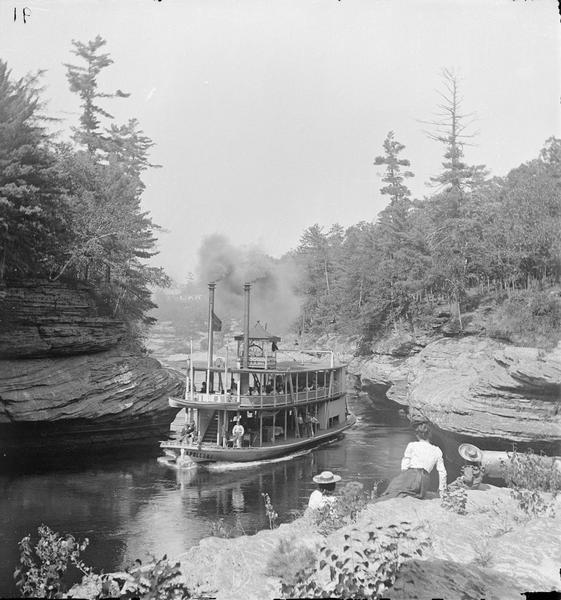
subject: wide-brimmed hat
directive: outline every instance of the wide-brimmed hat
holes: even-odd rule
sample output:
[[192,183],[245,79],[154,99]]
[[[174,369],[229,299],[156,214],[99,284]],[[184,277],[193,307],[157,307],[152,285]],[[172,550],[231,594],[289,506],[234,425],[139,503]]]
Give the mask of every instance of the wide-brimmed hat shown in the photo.
[[483,457],[481,450],[474,445],[465,443],[459,446],[458,451],[461,457],[468,461],[477,462],[481,462]]
[[335,483],[341,480],[341,477],[332,473],[331,471],[325,471],[313,477],[313,482],[320,484],[326,484]]

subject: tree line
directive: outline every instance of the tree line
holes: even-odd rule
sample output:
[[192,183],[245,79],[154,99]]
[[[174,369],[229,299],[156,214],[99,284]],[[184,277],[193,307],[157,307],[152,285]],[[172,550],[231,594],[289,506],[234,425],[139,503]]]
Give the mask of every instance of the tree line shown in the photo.
[[[474,289],[500,296],[527,289],[546,289],[560,282],[561,268],[561,139],[550,137],[536,158],[511,170],[505,177],[490,177],[484,165],[468,165],[464,158],[464,148],[469,142],[469,115],[463,113],[458,76],[445,69],[439,111],[436,120],[429,122],[429,137],[441,144],[443,151],[441,170],[432,180],[435,187],[433,194],[422,200],[412,199],[406,180],[414,176],[409,159],[402,157],[405,146],[396,139],[393,131],[389,132],[383,144],[383,154],[374,158],[374,164],[385,167],[380,192],[390,201],[374,222],[361,222],[346,229],[336,224],[327,230],[316,224],[306,229],[294,254],[304,269],[300,290],[306,299],[299,329],[317,334],[336,331],[361,335],[367,343],[397,323],[407,324],[413,332],[436,301],[446,300],[451,305],[458,327],[462,329],[462,310]],[[561,306],[556,302],[556,322],[561,318]],[[538,306],[535,310],[548,310],[553,307]]]
[[34,277],[52,279],[81,280],[90,282],[113,314],[131,322],[152,320],[147,314],[152,307],[150,286],[168,284],[168,279],[162,269],[150,266],[147,260],[154,255],[158,227],[140,205],[144,186],[140,175],[151,165],[148,156],[153,143],[142,131],[134,118],[121,125],[114,124],[112,115],[101,106],[100,102],[129,96],[120,90],[108,94],[98,89],[99,74],[113,62],[109,54],[103,52],[106,41],[98,36],[87,43],[72,41],[72,52],[77,59],[76,64],[65,64],[69,89],[80,98],[81,112],[78,126],[73,128],[71,141],[61,142],[48,133],[47,127],[55,120],[46,116],[41,96],[40,73],[15,80],[5,62],[0,60],[0,281]]
[[[305,230],[297,248],[284,258],[297,261],[304,273],[297,291],[305,300],[298,330],[318,334],[334,331],[361,335],[367,342],[397,323],[406,323],[413,331],[435,299],[446,299],[454,308],[461,329],[463,311],[472,289],[512,292],[558,285],[561,274],[561,139],[550,137],[536,158],[511,170],[505,177],[490,177],[484,165],[467,165],[463,151],[473,135],[469,132],[471,115],[464,113],[458,76],[445,69],[438,115],[426,124],[429,136],[443,147],[441,170],[432,178],[435,193],[421,200],[413,198],[406,182],[415,175],[410,162],[404,155],[405,147],[390,130],[383,144],[383,152],[372,161],[384,170],[381,191],[389,203],[374,221],[363,221],[346,229],[336,224],[327,230],[316,224]],[[149,259],[154,256],[158,227],[141,207],[142,175],[150,167],[149,153],[153,144],[134,118],[118,126],[102,104],[129,97],[124,91],[106,92],[98,88],[99,74],[114,62],[104,50],[106,42],[99,36],[86,43],[74,41],[71,49],[78,62],[66,64],[68,85],[81,102],[81,116],[69,142],[58,141],[46,129],[51,123],[41,99],[40,74],[14,79],[6,63],[0,60],[0,280],[38,278],[88,281],[96,289],[110,311],[130,323],[152,321],[152,288],[170,284],[163,270],[150,265]]]

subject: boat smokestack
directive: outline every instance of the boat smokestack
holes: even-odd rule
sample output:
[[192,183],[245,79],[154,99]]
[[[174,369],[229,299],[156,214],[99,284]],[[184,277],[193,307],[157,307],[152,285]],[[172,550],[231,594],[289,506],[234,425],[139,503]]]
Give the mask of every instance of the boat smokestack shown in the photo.
[[249,368],[249,340],[250,318],[250,295],[251,283],[245,283],[244,286],[244,343],[243,364],[243,368]]
[[214,306],[214,297],[216,284],[213,282],[208,284],[209,294],[208,328],[208,336],[207,373],[207,392],[213,390],[213,375],[210,369],[213,367],[213,328]]

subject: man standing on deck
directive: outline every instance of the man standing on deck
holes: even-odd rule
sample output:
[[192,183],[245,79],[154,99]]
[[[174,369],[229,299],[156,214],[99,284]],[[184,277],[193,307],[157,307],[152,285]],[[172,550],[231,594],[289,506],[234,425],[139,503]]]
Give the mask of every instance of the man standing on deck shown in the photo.
[[242,417],[238,416],[233,419],[237,421],[235,426],[233,427],[232,432],[234,440],[234,445],[237,449],[242,447],[242,442],[245,431],[243,427],[240,422],[241,418]]

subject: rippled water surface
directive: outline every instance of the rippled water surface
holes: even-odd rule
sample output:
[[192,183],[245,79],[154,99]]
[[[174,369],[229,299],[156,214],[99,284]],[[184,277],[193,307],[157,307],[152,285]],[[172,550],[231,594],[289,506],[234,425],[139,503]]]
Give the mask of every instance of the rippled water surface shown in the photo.
[[147,554],[176,556],[210,534],[212,524],[224,519],[225,528],[241,523],[246,533],[253,533],[268,526],[261,493],[268,492],[281,522],[291,521],[304,509],[315,486],[311,479],[314,474],[329,469],[342,475],[342,483],[359,480],[369,492],[376,481],[391,478],[398,470],[404,447],[414,437],[406,422],[394,411],[375,408],[366,395],[349,399],[351,410],[358,416],[358,423],[340,440],[296,457],[243,468],[234,468],[230,465],[217,466],[209,471],[200,468],[178,471],[162,464],[153,456],[99,461],[69,458],[67,464],[38,468],[33,472],[0,474],[0,596],[13,595],[12,573],[18,558],[17,541],[43,523],[61,533],[71,533],[78,538],[89,537],[90,545],[83,557],[86,563],[106,571],[118,569],[135,558],[144,558]]

